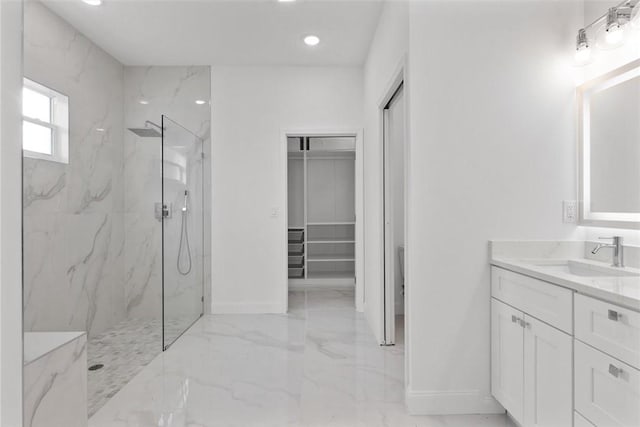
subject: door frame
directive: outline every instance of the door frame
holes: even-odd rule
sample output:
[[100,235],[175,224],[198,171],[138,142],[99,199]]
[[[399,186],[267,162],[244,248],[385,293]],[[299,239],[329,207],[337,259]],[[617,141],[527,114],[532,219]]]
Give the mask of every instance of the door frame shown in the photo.
[[[387,218],[390,202],[386,197],[390,183],[387,178],[387,172],[390,168],[388,152],[388,139],[386,123],[387,119],[387,107],[402,87],[403,89],[405,111],[404,118],[404,201],[405,269],[405,303],[408,295],[407,277],[408,229],[408,112],[407,104],[408,94],[406,79],[406,57],[398,65],[378,105],[381,142],[381,161],[379,166],[381,172],[380,205],[382,221],[380,223],[380,253],[379,257],[380,263],[381,304],[380,311],[382,330],[382,340],[381,345],[386,346],[395,345],[395,301],[394,286],[388,286],[394,276],[394,263],[387,267],[389,259],[394,259],[393,240],[393,227],[386,228],[387,222],[392,223],[392,218]],[[408,304],[405,304],[405,345],[408,327]]]
[[362,312],[364,308],[364,182],[363,129],[357,128],[320,129],[315,128],[298,128],[294,129],[280,129],[280,153],[279,157],[282,162],[280,182],[281,181],[283,214],[281,216],[282,242],[282,275],[281,306],[284,313],[288,312],[288,242],[286,238],[288,229],[288,154],[287,137],[313,136],[318,137],[352,136],[356,138],[355,163],[355,214],[356,218],[355,231],[355,270],[356,274],[355,283],[355,307],[357,312]]

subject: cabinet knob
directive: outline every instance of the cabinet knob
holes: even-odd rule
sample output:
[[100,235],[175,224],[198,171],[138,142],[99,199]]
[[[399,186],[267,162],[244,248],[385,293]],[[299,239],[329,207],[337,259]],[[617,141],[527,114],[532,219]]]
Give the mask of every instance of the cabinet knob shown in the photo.
[[614,321],[619,321],[622,316],[623,315],[614,310],[608,310],[608,319]]
[[612,364],[609,364],[609,366],[608,370],[611,375],[617,378],[619,377],[622,372],[622,369],[617,367]]

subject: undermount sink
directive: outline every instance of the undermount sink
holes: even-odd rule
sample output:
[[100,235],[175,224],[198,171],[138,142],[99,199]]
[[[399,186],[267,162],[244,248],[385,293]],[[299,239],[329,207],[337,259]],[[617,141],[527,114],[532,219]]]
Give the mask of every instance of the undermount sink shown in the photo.
[[528,263],[551,273],[560,273],[583,277],[639,277],[640,273],[635,272],[612,267],[601,266],[574,260],[555,260],[551,261],[527,261]]

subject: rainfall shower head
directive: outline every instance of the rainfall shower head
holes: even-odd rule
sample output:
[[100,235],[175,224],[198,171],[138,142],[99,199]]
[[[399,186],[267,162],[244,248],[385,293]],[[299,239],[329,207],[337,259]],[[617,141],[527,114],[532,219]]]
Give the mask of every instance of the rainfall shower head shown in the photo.
[[[162,128],[156,124],[150,121],[145,121],[145,128],[129,128],[127,129],[136,134],[137,136],[145,138],[150,137],[160,137],[163,135],[156,129],[162,130]],[[156,127],[157,129],[151,128],[150,125]]]

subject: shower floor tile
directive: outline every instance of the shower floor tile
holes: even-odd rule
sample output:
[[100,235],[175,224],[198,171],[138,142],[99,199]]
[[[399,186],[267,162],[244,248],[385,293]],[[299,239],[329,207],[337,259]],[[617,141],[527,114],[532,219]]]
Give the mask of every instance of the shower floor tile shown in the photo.
[[[87,357],[88,367],[96,365],[103,365],[103,367],[88,372],[88,416],[92,415],[99,409],[162,351],[162,324],[161,320],[139,319],[127,319],[117,325],[112,329],[95,336],[89,340]],[[167,324],[168,333],[175,337],[184,329],[184,321],[176,320]],[[175,331],[179,328],[180,332]]]

